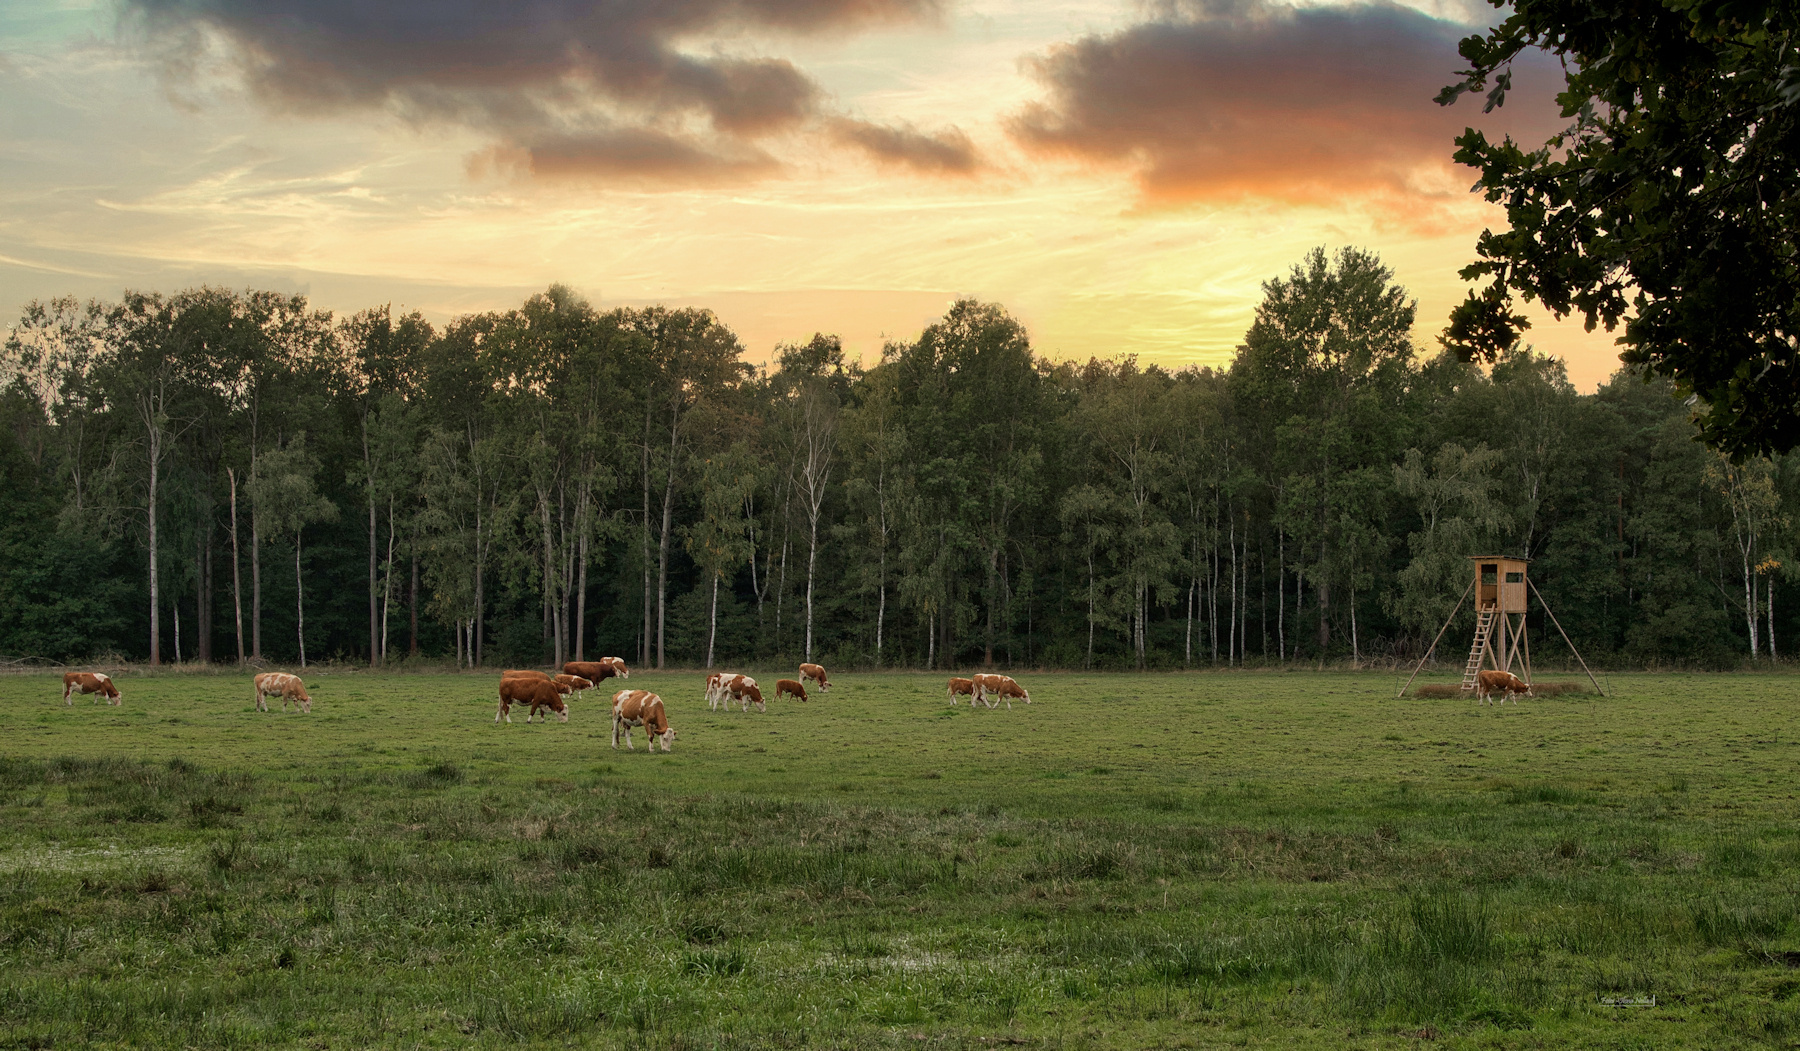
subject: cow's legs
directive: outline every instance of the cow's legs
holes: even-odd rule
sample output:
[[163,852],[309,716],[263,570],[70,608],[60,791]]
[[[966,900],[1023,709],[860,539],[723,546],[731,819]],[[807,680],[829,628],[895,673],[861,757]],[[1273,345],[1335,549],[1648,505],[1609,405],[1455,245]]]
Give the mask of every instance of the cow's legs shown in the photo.
[[65,684],[65,706],[72,706],[72,700],[73,684]]
[[503,697],[499,703],[494,721],[497,724],[501,722],[503,715],[507,724],[511,723],[510,716],[509,705]]

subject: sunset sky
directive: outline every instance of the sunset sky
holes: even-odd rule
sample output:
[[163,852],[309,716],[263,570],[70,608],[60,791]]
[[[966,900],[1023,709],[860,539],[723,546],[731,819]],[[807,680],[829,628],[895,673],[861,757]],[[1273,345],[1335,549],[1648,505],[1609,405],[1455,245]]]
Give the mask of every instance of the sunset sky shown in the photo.
[[[1455,275],[1498,212],[1467,193],[1474,174],[1450,163],[1451,140],[1467,123],[1539,142],[1558,125],[1549,63],[1523,70],[1507,107],[1485,118],[1471,98],[1445,110],[1430,100],[1460,65],[1454,44],[1494,15],[1486,4],[1288,6],[1251,0],[607,0],[481,0],[375,3],[364,0],[10,0],[0,6],[0,312],[52,295],[115,297],[125,288],[168,290],[204,283],[301,291],[336,312],[389,302],[441,322],[464,312],[507,307],[557,281],[603,305],[663,303],[712,307],[761,362],[776,343],[836,331],[857,354],[873,355],[884,338],[911,338],[958,296],[1002,302],[1028,325],[1038,351],[1061,359],[1129,353],[1165,365],[1226,362],[1248,326],[1264,280],[1283,274],[1313,245],[1374,249],[1421,302],[1417,341],[1428,350],[1464,287]],[[1563,356],[1584,391],[1617,367],[1611,336],[1536,316],[1529,342]]]

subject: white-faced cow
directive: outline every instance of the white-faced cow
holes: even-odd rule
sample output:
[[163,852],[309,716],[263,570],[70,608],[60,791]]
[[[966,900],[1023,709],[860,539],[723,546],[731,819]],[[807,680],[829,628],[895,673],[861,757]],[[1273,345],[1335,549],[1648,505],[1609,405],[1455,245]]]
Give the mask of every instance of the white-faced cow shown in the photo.
[[766,705],[761,691],[755,679],[744,675],[734,675],[722,681],[721,688],[727,710],[733,700],[739,702],[745,712],[753,702],[761,713],[766,711]]
[[974,685],[973,679],[967,678],[953,677],[948,680],[948,695],[951,705],[955,705],[959,696],[968,695],[973,705]]
[[303,713],[309,713],[311,700],[300,677],[289,673],[271,672],[258,674],[254,678],[257,711],[269,711],[267,697],[278,694],[283,700],[283,712],[287,711],[290,701]]
[[1510,672],[1485,670],[1478,673],[1476,693],[1478,701],[1492,704],[1491,697],[1495,692],[1501,694],[1501,704],[1509,697],[1517,704],[1517,695],[1533,696],[1531,686]]
[[107,674],[90,672],[69,672],[63,677],[65,705],[72,706],[72,693],[78,691],[84,694],[100,694],[95,698],[96,702],[103,697],[112,705],[122,704],[121,694]]
[[613,701],[613,748],[617,749],[621,730],[624,734],[627,750],[636,750],[631,742],[630,731],[633,726],[643,726],[649,739],[648,746],[653,753],[659,739],[664,752],[672,751],[671,744],[677,732],[669,725],[663,701],[657,694],[641,690],[623,690],[615,694]]
[[715,672],[707,677],[705,687],[705,697],[709,705],[709,710],[715,710],[722,698],[723,694],[722,687],[725,680],[731,677],[735,673]]
[[792,696],[803,702],[809,700],[804,686],[795,680],[781,679],[776,683],[776,696],[778,700],[783,696]]
[[706,696],[710,711],[721,707],[728,711],[734,701],[741,703],[743,710],[747,711],[750,704],[755,703],[761,712],[767,709],[755,679],[744,675],[728,672],[718,672],[709,675],[706,681]]
[[816,683],[820,693],[828,692],[830,687],[825,670],[821,665],[809,663],[803,663],[799,665],[800,683],[804,684],[810,680]]
[[561,722],[568,722],[567,706],[561,698],[571,689],[547,678],[526,675],[502,678],[499,688],[499,702],[495,722],[505,721],[510,724],[510,707],[515,704],[529,707],[526,721],[531,723],[533,716],[539,716],[539,721],[547,721],[547,717],[539,714],[545,710],[556,712]]
[[990,708],[996,707],[995,701],[988,699],[989,695],[998,697],[1006,703],[1008,710],[1012,707],[1010,702],[1012,698],[1020,698],[1027,704],[1031,703],[1029,693],[1010,677],[996,674],[979,674],[973,677],[974,693],[971,705],[978,701],[984,703]]

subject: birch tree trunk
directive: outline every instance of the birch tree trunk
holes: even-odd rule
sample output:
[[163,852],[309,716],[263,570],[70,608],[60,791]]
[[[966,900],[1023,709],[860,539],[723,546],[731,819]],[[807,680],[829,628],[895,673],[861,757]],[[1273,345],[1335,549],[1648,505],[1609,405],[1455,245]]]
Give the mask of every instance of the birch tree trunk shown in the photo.
[[388,657],[389,639],[389,623],[393,585],[395,535],[394,520],[394,496],[390,494],[388,513],[388,545],[381,607],[380,658],[384,665]]
[[717,598],[719,578],[716,572],[713,576],[711,595],[711,602],[709,616],[709,630],[706,663],[706,668],[711,669],[714,663],[714,653],[716,637],[716,626]]
[[1230,605],[1228,611],[1230,619],[1227,640],[1227,661],[1229,667],[1235,665],[1238,651],[1238,607],[1239,602],[1238,581],[1238,550],[1235,531],[1235,513],[1230,518],[1228,542],[1231,553],[1230,567],[1231,585]]
[[817,512],[814,510],[810,524],[809,539],[809,556],[807,576],[805,644],[804,648],[805,660],[810,663],[812,659],[814,616],[814,582],[817,547]]
[[139,408],[147,429],[147,444],[149,464],[149,478],[147,512],[148,542],[148,577],[150,597],[150,662],[152,666],[160,665],[160,597],[158,567],[158,489],[160,460],[162,453],[162,434],[160,420],[161,402],[152,388],[139,396]]
[[228,467],[228,476],[230,487],[230,503],[233,575],[233,593],[237,662],[241,667],[245,662],[239,545],[239,534],[238,529],[235,472]]
[[576,599],[575,630],[573,642],[574,660],[584,661],[585,625],[585,613],[589,559],[590,527],[585,514],[579,516],[581,527],[579,542],[578,565],[579,581]]
[[375,472],[370,445],[368,412],[365,406],[362,418],[362,439],[365,462],[366,498],[368,517],[368,540],[367,563],[368,587],[367,598],[369,625],[370,667],[380,667],[381,654],[378,642],[378,533]]
[[[258,504],[253,506],[251,515],[252,533],[252,659],[262,660],[260,612],[261,608],[260,567],[260,530],[261,510]],[[256,428],[256,418],[253,413],[253,438],[251,452],[251,483],[253,491],[258,478],[257,471],[258,462]]]
[[650,546],[651,424],[651,404],[646,394],[643,449],[643,491],[641,549],[643,580],[643,632],[639,658],[640,665],[648,666],[650,662],[652,612],[652,594]]
[[656,666],[660,671],[665,665],[666,599],[668,559],[672,527],[672,507],[675,476],[674,465],[676,430],[671,428],[671,456],[663,503],[662,520],[659,548],[657,586],[656,646]]
[[1756,600],[1756,589],[1751,561],[1751,543],[1741,543],[1741,549],[1744,553],[1743,564],[1746,621],[1752,659],[1759,657],[1759,612]]
[[297,618],[297,629],[300,663],[303,670],[307,665],[304,637],[303,582],[301,570],[301,531],[296,529],[295,542],[295,559]]

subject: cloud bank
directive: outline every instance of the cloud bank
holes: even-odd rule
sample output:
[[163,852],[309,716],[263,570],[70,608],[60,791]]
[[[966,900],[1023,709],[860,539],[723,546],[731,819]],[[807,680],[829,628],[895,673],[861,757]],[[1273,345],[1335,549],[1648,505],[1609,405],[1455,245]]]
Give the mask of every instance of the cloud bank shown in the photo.
[[175,83],[222,62],[262,105],[305,116],[380,109],[419,123],[448,122],[477,129],[494,137],[495,147],[471,161],[471,170],[511,170],[552,177],[640,178],[662,186],[750,179],[779,169],[766,140],[796,131],[823,130],[830,140],[859,149],[875,160],[940,171],[972,170],[974,149],[958,131],[937,135],[832,117],[817,82],[784,58],[726,52],[725,42],[776,35],[840,34],[933,20],[940,0],[400,0],[125,0],[125,23]]
[[1007,126],[1012,136],[1031,153],[1132,170],[1146,204],[1163,205],[1254,197],[1297,203],[1326,203],[1357,196],[1417,195],[1421,174],[1450,167],[1452,140],[1467,126],[1513,129],[1515,136],[1540,141],[1558,126],[1554,107],[1545,105],[1560,77],[1553,63],[1535,57],[1521,64],[1508,105],[1484,120],[1477,97],[1446,108],[1431,101],[1462,64],[1455,44],[1474,29],[1386,3],[1321,8],[1249,2],[1182,2],[1161,5],[1153,19],[1107,35],[1087,36],[1026,60],[1027,72],[1042,84],[1046,96],[1013,115]]

